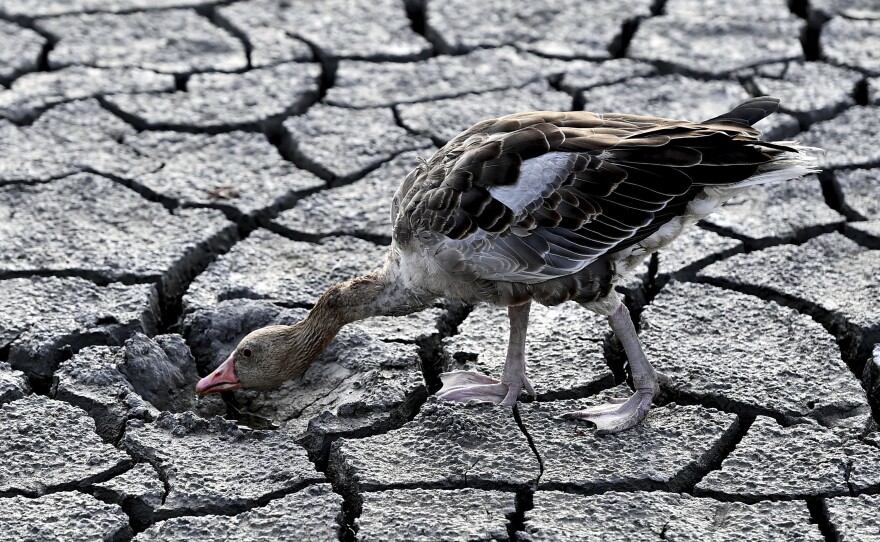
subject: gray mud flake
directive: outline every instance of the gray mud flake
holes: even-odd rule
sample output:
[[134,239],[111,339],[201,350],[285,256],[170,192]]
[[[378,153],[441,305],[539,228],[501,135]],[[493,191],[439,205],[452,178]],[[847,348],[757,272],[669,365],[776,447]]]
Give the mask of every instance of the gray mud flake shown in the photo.
[[26,376],[21,371],[13,370],[8,363],[0,362],[0,404],[7,403],[21,398],[27,395],[31,392],[31,388]]
[[92,494],[104,501],[121,505],[131,519],[134,527],[140,530],[153,523],[153,514],[161,505],[166,492],[164,484],[155,468],[148,463],[144,462],[136,465],[128,471],[105,482],[99,483],[92,486]]
[[[858,440],[847,442],[846,451],[850,466],[847,478],[847,482],[852,492],[857,495],[864,493],[876,493],[880,488],[880,446],[876,441],[871,444],[867,443],[870,437],[863,442]],[[842,434],[844,438],[850,435]]]
[[564,540],[591,540],[616,539],[637,542],[653,542],[661,538],[661,534],[680,509],[690,503],[689,496],[675,493],[655,492],[625,492],[608,491],[600,495],[575,495],[558,491],[539,490],[535,492],[533,499],[534,503],[532,510],[525,512],[524,531],[519,533],[517,540],[529,542]]
[[85,410],[96,421],[97,431],[106,441],[117,441],[128,419],[154,420],[161,410],[176,412],[192,410],[205,417],[225,413],[225,406],[218,395],[197,396],[193,390],[198,378],[195,361],[180,335],[160,335],[150,339],[136,331],[125,342],[124,348],[100,346],[84,348],[69,360],[63,361],[55,373],[51,392],[54,398],[68,402]]
[[[312,48],[303,40],[291,35],[285,28],[285,24],[278,25],[278,19],[272,19],[264,9],[255,9],[247,2],[236,2],[231,5],[223,6],[213,12],[213,20],[227,28],[233,28],[242,35],[249,45],[251,67],[258,68],[291,61],[302,62],[315,60]],[[272,10],[282,9],[279,3],[270,3],[262,2],[260,7],[267,6]]]
[[397,105],[396,109],[403,124],[409,129],[431,138],[437,144],[444,144],[479,121],[525,111],[566,111],[572,108],[572,99],[570,95],[553,89],[547,82],[542,80],[531,83],[521,88],[501,90],[472,94],[420,103]]
[[846,218],[826,204],[819,180],[813,176],[807,178],[772,184],[754,186],[728,200],[720,212],[708,216],[705,220],[712,228],[723,233],[743,240],[752,248],[803,240],[822,232],[836,229]]
[[53,375],[52,397],[67,402],[84,410],[95,420],[97,433],[108,442],[114,442],[119,438],[127,420],[135,418],[152,419],[159,414],[154,408],[141,398],[119,370],[117,366],[121,359],[118,347],[96,346],[84,348],[70,360],[63,361]]
[[732,442],[739,424],[735,415],[695,406],[670,405],[653,408],[644,422],[632,429],[618,434],[597,436],[593,428],[582,422],[557,419],[565,412],[600,404],[611,397],[627,397],[632,393],[625,385],[587,399],[529,403],[520,406],[523,424],[543,462],[543,473],[538,485],[539,489],[561,489],[575,491],[637,490],[660,489],[680,491],[694,482],[719,456],[723,448]]
[[880,251],[867,249],[838,233],[829,233],[814,238],[799,246],[783,245],[747,254],[741,254],[711,265],[700,272],[697,276],[711,281],[759,291],[796,303],[809,312],[817,312],[835,328],[846,356],[866,355],[873,344],[879,342],[880,328],[880,281],[877,276]]
[[386,248],[352,237],[329,237],[316,244],[291,240],[263,229],[256,231],[210,265],[191,285],[183,301],[186,311],[211,306],[222,300],[238,298],[264,299],[284,305],[312,305],[331,285],[373,271],[384,263]]
[[670,0],[664,6],[664,14],[672,16],[702,20],[710,20],[718,18],[731,18],[746,19],[754,21],[773,20],[781,20],[794,17],[788,6],[787,0],[764,0],[758,1],[744,0]]
[[431,147],[418,151],[406,152],[398,155],[361,179],[350,184],[318,192],[302,199],[292,208],[280,214],[272,223],[287,231],[316,236],[331,235],[351,235],[388,242],[391,238],[392,226],[390,209],[392,198],[404,178],[419,165],[418,158],[431,156],[435,149]]
[[3,239],[0,272],[60,272],[81,273],[113,280],[135,277],[142,279],[162,279],[169,293],[180,287],[181,277],[217,244],[230,244],[236,235],[235,228],[219,211],[204,209],[185,209],[172,216],[161,204],[147,201],[135,192],[101,176],[84,173],[40,185],[9,185],[0,187],[0,231]]
[[[379,60],[409,60],[426,56],[431,52],[431,44],[412,30],[402,2],[391,0],[325,0],[317,3],[307,0],[292,0],[281,2],[274,0],[253,0],[245,2],[240,2],[218,9],[220,17],[247,36],[258,35],[260,31],[273,30],[273,36],[282,33],[301,39],[313,45],[322,56],[335,59],[348,58]],[[254,50],[258,58],[277,58],[276,46],[264,39],[257,43]]]
[[198,418],[191,412],[180,414],[163,413],[153,424],[134,419],[128,423],[122,444],[132,455],[153,465],[167,483],[168,492],[161,507],[156,510],[156,519],[162,519],[180,515],[229,514],[249,508],[278,493],[291,491],[323,479],[308,460],[304,450],[286,434],[272,431],[243,432],[232,422],[216,417],[209,421]]
[[656,491],[619,493],[615,491],[609,491],[599,495],[575,495],[558,491],[536,491],[534,497],[534,507],[525,513],[524,530],[518,533],[517,540],[532,542],[558,540],[590,540],[615,539],[639,542],[653,542],[661,538],[661,534],[679,510],[690,503],[689,496]]
[[858,169],[839,171],[834,173],[834,181],[840,193],[841,206],[845,212],[861,220],[880,219],[880,199],[878,195],[880,191],[880,168],[873,169]]
[[[820,325],[807,316],[756,297],[705,284],[673,283],[664,288],[642,314],[642,339],[647,356],[657,369],[671,377],[671,383],[664,386],[673,392],[738,409],[750,414],[767,413],[790,420],[806,416],[824,420],[849,415],[852,411],[867,408],[865,394],[841,358],[835,339]],[[723,265],[741,257],[735,256],[724,261]]]
[[50,491],[76,488],[123,471],[130,463],[129,456],[103,441],[95,432],[95,423],[85,412],[74,406],[39,395],[31,395],[0,407],[0,468],[3,472],[0,482],[0,495],[20,494],[38,496]]
[[85,170],[97,172],[127,179],[161,168],[161,162],[140,156],[131,149],[118,143],[126,135],[135,133],[133,129],[123,121],[101,107],[94,98],[61,104],[42,114],[32,125],[19,127],[6,120],[0,119],[0,186],[15,181],[32,182],[47,181]]
[[43,48],[47,42],[45,38],[32,30],[18,26],[10,22],[0,20],[0,83],[8,82],[20,74],[25,72],[36,71]]
[[841,17],[836,17],[823,26],[820,36],[820,48],[823,58],[834,64],[850,67],[874,76],[880,75],[880,22],[880,18],[872,20],[857,20]]
[[325,100],[328,104],[359,108],[385,106],[434,100],[459,96],[469,93],[520,87],[564,71],[563,63],[520,52],[510,47],[503,47],[494,49],[479,49],[463,56],[438,56],[422,61],[406,63],[390,62],[340,61],[334,86],[328,90]]
[[880,495],[861,495],[857,497],[840,497],[824,500],[824,505],[830,524],[838,540],[844,540],[848,542],[872,542],[880,538]]
[[880,249],[880,219],[873,220],[848,222],[845,226],[845,230],[848,236],[854,239],[865,246],[875,249]]
[[450,490],[404,489],[364,493],[361,516],[356,520],[357,539],[363,542],[430,542],[438,540],[453,540],[486,541],[507,540],[507,517],[515,512],[516,495],[512,493],[467,488]]
[[636,111],[642,114],[699,122],[727,112],[750,96],[736,81],[703,81],[676,74],[657,77],[639,77],[620,83],[594,88],[581,93],[585,110],[599,113]]
[[539,464],[509,409],[490,405],[467,406],[429,398],[415,419],[399,429],[382,434],[355,440],[341,439],[333,444],[328,470],[340,480],[347,493],[359,502],[364,492],[407,487],[458,489],[468,487],[512,490],[534,484],[539,475]]
[[663,248],[657,253],[658,265],[654,283],[661,286],[670,280],[686,280],[694,275],[696,269],[744,250],[743,242],[696,227],[691,227],[686,230],[668,246]]
[[847,18],[852,19],[880,19],[880,8],[874,0],[810,0],[808,7],[808,12],[811,25],[818,27],[824,22],[838,15],[842,15]]
[[69,542],[91,542],[97,540],[129,540],[133,534],[127,516],[118,505],[104,503],[91,496],[78,492],[62,492],[43,496],[35,499],[17,496],[9,498],[0,498],[0,530],[7,539],[22,542],[42,542],[55,540]]
[[[31,135],[44,147],[48,146],[51,152],[69,156],[69,160],[75,160],[81,169],[90,169],[106,174],[126,178],[148,171],[152,171],[162,165],[155,161],[141,158],[134,152],[118,144],[125,136],[135,133],[133,128],[101,106],[97,99],[91,98],[83,100],[76,100],[56,106],[45,112],[31,126]],[[46,143],[55,143],[54,148]]]
[[862,79],[862,75],[855,71],[820,62],[794,62],[787,63],[780,78],[768,76],[763,66],[753,70],[758,73],[750,79],[759,95],[777,96],[781,101],[779,109],[795,116],[803,126],[832,118],[845,109],[855,104],[854,94],[857,85]]
[[880,166],[880,147],[874,144],[874,138],[880,130],[880,107],[855,106],[849,109],[833,119],[815,124],[807,131],[798,136],[799,144],[816,147],[826,150],[824,154],[819,155],[817,167],[821,169],[831,169]]
[[4,119],[0,119],[0,177],[0,186],[9,182],[24,181],[28,182],[37,181],[43,181],[71,174],[79,170],[76,163],[67,163],[67,156],[48,153],[33,130],[25,128],[23,129]]
[[136,68],[110,68],[106,69],[81,66],[72,66],[51,72],[29,73],[17,79],[8,91],[0,91],[0,115],[17,122],[25,121],[35,118],[44,110],[54,105],[73,100],[117,94],[172,92],[175,88],[174,76]]
[[529,542],[560,540],[626,540],[636,542],[653,542],[660,539],[694,542],[709,540],[794,540],[806,542],[821,542],[824,538],[816,525],[812,523],[810,513],[805,504],[794,502],[764,502],[753,504],[723,502],[681,494],[654,492],[637,492],[627,493],[609,492],[599,495],[584,496],[554,491],[537,491],[534,497],[534,508],[525,513],[524,532],[519,533],[518,541]]
[[125,138],[125,143],[137,150],[140,154],[163,162],[164,168],[136,177],[135,182],[155,193],[187,205],[216,207],[252,217],[282,208],[303,194],[324,186],[324,181],[284,160],[262,134],[238,131],[216,135],[145,131]]
[[193,10],[173,9],[171,10],[145,11],[122,14],[94,14],[66,15],[37,21],[37,27],[58,40],[48,56],[49,65],[53,69],[75,64],[99,67],[137,67],[166,73],[181,74],[208,71],[234,71],[248,68],[243,44],[226,31],[212,24]]
[[[304,41],[291,36],[285,31],[279,28],[263,27],[244,30],[244,34],[247,38],[251,48],[250,58],[253,68],[259,68],[289,61],[304,62],[315,60],[311,47]],[[229,27],[237,27],[234,23],[229,23]],[[222,20],[222,16],[216,16]]]
[[559,87],[567,92],[571,93],[595,87],[619,83],[638,77],[649,77],[657,74],[657,68],[649,63],[626,58],[616,58],[597,63],[581,60],[576,60],[566,63],[564,73],[560,82]]
[[769,62],[803,59],[803,52],[799,39],[803,24],[794,18],[755,21],[751,18],[719,18],[700,20],[684,17],[662,16],[648,19],[641,24],[630,44],[627,55],[635,59],[659,63],[673,70],[716,76],[726,75],[740,69]]
[[216,540],[260,542],[275,542],[279,540],[298,540],[320,542],[334,542],[339,539],[342,520],[342,498],[333,492],[329,484],[317,484],[276,499],[271,500],[268,504],[234,516],[218,515],[172,518],[156,524],[137,536],[134,540],[144,542],[158,540],[169,542],[188,542],[194,540]]
[[445,326],[445,309],[436,306],[418,312],[403,316],[377,316],[356,322],[352,325],[361,328],[369,334],[381,340],[388,342],[394,342],[417,343],[437,333],[438,329]]
[[61,15],[84,12],[102,12],[117,13],[131,11],[174,8],[188,6],[198,7],[213,3],[213,0],[0,0],[0,12],[10,17],[16,18],[20,17],[25,18],[51,17]]
[[700,495],[750,500],[769,499],[801,499],[825,496],[849,495],[847,481],[848,459],[841,439],[832,432],[816,424],[806,423],[783,428],[770,418],[759,415],[731,454],[725,458],[719,470],[712,471],[696,485],[695,492]]
[[9,348],[8,362],[14,367],[38,378],[49,377],[64,356],[64,350],[68,346],[75,351],[88,344],[120,344],[134,331],[155,334],[158,311],[155,289],[151,284],[131,285],[111,284],[103,288],[81,278],[32,277],[0,280],[0,298],[3,308],[0,312],[0,349]]
[[[393,111],[389,108],[373,108],[356,110],[318,104],[311,108],[302,116],[288,118],[283,124],[285,153],[294,157],[297,163],[306,165],[310,170],[333,182],[346,182],[356,179],[368,171],[404,152],[429,147],[431,142],[422,137],[415,137],[396,123]],[[390,203],[390,196],[383,200]],[[398,184],[404,178],[399,176]]]
[[880,77],[872,77],[867,80],[867,95],[868,103],[874,105],[880,105]]
[[314,63],[286,63],[235,74],[223,73],[195,74],[188,82],[186,92],[158,94],[121,94],[107,98],[107,102],[126,117],[133,119],[135,124],[150,129],[164,129],[218,131],[237,129],[262,129],[283,117],[303,111],[316,99],[319,90],[320,66]]
[[[536,303],[531,307],[526,348],[527,374],[540,400],[545,400],[596,391],[613,385],[613,377],[605,361],[603,344],[605,336],[609,331],[607,319],[570,302],[549,308]],[[442,340],[447,362],[446,370],[466,370],[477,371],[499,379],[506,355],[509,324],[507,312],[503,307],[481,305],[474,309],[460,325],[458,335]]]
[[137,395],[159,410],[173,412],[192,411],[205,418],[226,414],[225,403],[217,396],[199,396],[194,393],[194,388],[199,378],[195,361],[189,347],[181,336],[177,334],[158,335],[152,338],[136,332],[126,341],[116,366],[119,371],[132,386]]
[[608,4],[594,2],[586,6],[578,0],[565,0],[549,3],[522,1],[496,1],[472,2],[467,0],[428,3],[426,9],[426,33],[443,53],[464,53],[479,48],[513,45],[520,48],[555,57],[604,59],[613,57],[620,49],[625,25],[650,16],[652,4],[646,0],[629,0]]

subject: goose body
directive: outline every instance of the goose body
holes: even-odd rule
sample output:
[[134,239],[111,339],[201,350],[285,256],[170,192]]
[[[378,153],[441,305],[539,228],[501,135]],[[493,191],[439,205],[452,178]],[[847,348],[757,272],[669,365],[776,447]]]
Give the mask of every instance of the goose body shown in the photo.
[[639,115],[532,111],[480,122],[456,137],[405,177],[392,202],[393,242],[385,265],[377,272],[331,287],[304,321],[292,326],[275,326],[250,333],[225,363],[198,384],[199,392],[274,387],[303,371],[346,323],[374,315],[400,315],[422,309],[440,297],[472,303],[485,302],[508,307],[511,327],[507,358],[501,378],[464,371],[443,374],[441,399],[514,404],[522,390],[535,394],[525,374],[525,344],[530,302],[553,305],[572,300],[607,317],[627,353],[635,390],[634,396],[570,414],[589,421],[606,433],[632,428],[645,417],[664,377],[655,372],[645,357],[629,314],[612,287],[620,278],[633,271],[647,256],[670,243],[687,227],[716,210],[729,198],[753,184],[785,181],[812,173],[810,158],[793,142],[763,142],[752,125],[776,110],[779,100],[767,97],[749,100],[727,114],[699,123]]
[[421,287],[438,296],[512,306],[533,299],[549,306],[570,300],[589,304],[608,295],[618,278],[631,272],[648,255],[671,242],[683,229],[718,209],[724,201],[749,185],[800,177],[812,170],[791,144],[762,142],[750,124],[775,110],[776,100],[765,98],[748,101],[727,115],[701,123],[644,116],[579,112],[528,112],[482,121],[456,137],[407,177],[392,200],[393,250],[398,253],[403,274],[414,288]]

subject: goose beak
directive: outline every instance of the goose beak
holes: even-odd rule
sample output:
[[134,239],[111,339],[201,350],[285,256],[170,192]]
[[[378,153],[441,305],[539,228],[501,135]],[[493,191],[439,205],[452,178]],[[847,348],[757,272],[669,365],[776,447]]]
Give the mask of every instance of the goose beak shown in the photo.
[[241,388],[241,383],[235,375],[234,368],[234,354],[231,354],[227,359],[210,374],[199,381],[196,385],[196,392],[202,394],[236,390]]

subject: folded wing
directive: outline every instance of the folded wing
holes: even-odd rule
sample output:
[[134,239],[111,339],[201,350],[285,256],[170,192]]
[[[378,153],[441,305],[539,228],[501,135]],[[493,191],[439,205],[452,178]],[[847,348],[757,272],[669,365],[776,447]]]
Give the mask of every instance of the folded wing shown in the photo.
[[416,236],[433,251],[432,256],[449,272],[467,278],[533,283],[577,272],[602,255],[615,252],[637,243],[686,210],[688,204],[705,186],[738,184],[755,174],[758,168],[789,148],[757,140],[758,132],[749,125],[774,110],[776,102],[768,98],[747,102],[724,116],[700,123],[618,114],[532,112],[481,122],[449,143],[405,181],[395,198],[395,236],[406,232]]

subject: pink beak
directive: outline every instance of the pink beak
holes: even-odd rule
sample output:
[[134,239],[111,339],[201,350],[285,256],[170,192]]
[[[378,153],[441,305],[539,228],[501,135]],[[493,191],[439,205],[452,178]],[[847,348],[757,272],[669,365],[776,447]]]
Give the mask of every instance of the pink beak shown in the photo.
[[241,383],[235,375],[234,368],[234,352],[219,366],[210,374],[199,381],[196,385],[196,392],[202,394],[236,390],[241,388]]

